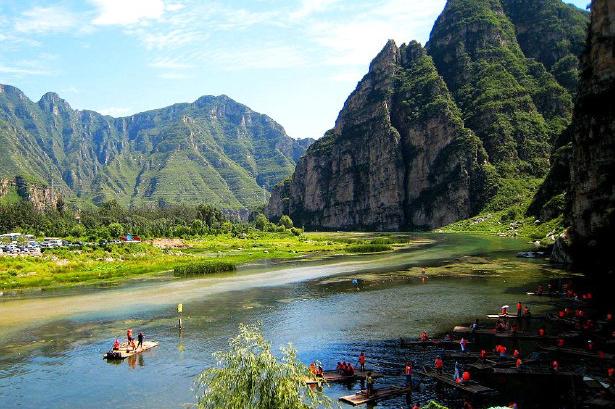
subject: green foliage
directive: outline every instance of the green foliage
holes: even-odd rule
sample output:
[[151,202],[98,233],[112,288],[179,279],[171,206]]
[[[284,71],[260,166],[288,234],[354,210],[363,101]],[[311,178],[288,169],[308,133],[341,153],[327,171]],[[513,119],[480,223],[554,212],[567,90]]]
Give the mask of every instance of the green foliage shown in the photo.
[[206,275],[218,273],[236,271],[236,265],[228,262],[212,261],[207,262],[191,263],[186,265],[182,265],[174,267],[174,275],[182,277],[193,276]]
[[198,400],[198,409],[313,409],[330,406],[330,401],[320,390],[311,388],[305,383],[310,376],[308,368],[297,359],[296,350],[290,345],[281,349],[282,356],[280,360],[271,352],[271,346],[264,338],[259,326],[240,324],[239,335],[229,341],[229,350],[215,353],[217,366],[203,371],[197,380],[199,393]]
[[269,221],[265,215],[261,213],[259,213],[256,217],[254,222],[256,228],[262,231],[265,231],[270,224]]
[[291,218],[287,215],[284,215],[280,218],[279,223],[279,224],[287,229],[291,229],[293,226],[293,222]]
[[392,245],[387,244],[362,243],[364,244],[355,244],[348,247],[345,250],[350,253],[370,253],[387,251],[392,250]]
[[433,401],[429,401],[427,405],[423,406],[423,409],[448,409],[448,407],[447,407],[432,400]]

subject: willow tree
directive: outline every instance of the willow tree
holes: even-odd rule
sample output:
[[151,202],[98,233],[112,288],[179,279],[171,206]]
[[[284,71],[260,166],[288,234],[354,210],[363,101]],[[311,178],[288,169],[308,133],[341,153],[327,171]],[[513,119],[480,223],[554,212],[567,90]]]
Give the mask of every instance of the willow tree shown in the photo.
[[297,359],[296,351],[291,345],[281,348],[282,355],[280,359],[276,358],[271,350],[271,346],[264,338],[258,325],[241,325],[239,335],[229,341],[229,350],[215,353],[217,365],[202,372],[197,379],[199,394],[198,405],[199,409],[309,409],[321,407],[330,407],[330,400],[318,390],[307,385],[306,381],[310,376],[308,368]]

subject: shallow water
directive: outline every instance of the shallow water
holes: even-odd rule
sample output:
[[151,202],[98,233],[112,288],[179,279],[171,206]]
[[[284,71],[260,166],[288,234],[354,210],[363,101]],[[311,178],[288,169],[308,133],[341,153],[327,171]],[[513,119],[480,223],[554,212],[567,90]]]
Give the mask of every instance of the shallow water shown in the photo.
[[[267,338],[277,347],[292,342],[304,363],[318,358],[328,368],[343,359],[355,362],[359,351],[366,350],[369,366],[388,375],[399,375],[404,361],[411,358],[418,364],[431,361],[436,351],[410,351],[398,347],[399,337],[414,337],[422,330],[434,333],[450,330],[454,325],[497,310],[502,303],[531,302],[535,313],[549,307],[527,299],[525,291],[548,278],[562,274],[541,262],[516,259],[514,255],[530,246],[524,241],[481,236],[428,234],[412,236],[431,239],[435,243],[392,253],[364,256],[341,256],[323,260],[244,268],[238,274],[195,280],[139,283],[119,288],[94,291],[85,289],[19,298],[4,298],[0,303],[0,408],[188,408],[195,400],[192,388],[195,376],[212,362],[211,352],[225,348],[228,338],[236,334],[239,322],[262,322]],[[142,354],[136,360],[113,364],[102,361],[102,355],[111,345],[114,338],[123,336],[127,327],[146,332],[147,339],[160,341],[160,347]],[[184,331],[177,330],[175,308],[178,302],[184,303]],[[349,392],[348,387],[332,386],[326,392],[334,399]],[[424,281],[417,277],[412,267],[429,266],[429,278]],[[378,406],[396,408],[405,402],[402,398],[385,402]],[[413,396],[420,402],[434,396],[429,389]],[[381,383],[401,384],[403,379],[396,376]],[[360,289],[351,285],[352,278],[362,279]],[[478,256],[482,259],[458,259],[463,256]]]

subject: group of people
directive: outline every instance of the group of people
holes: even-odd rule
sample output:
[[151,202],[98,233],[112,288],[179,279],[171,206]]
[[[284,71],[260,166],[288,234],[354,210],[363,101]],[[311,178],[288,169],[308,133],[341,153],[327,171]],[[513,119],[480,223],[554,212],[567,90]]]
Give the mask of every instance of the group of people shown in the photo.
[[321,365],[317,364],[314,362],[312,362],[309,367],[309,370],[311,374],[317,377],[323,377],[324,375],[324,371]]
[[352,364],[348,362],[343,361],[337,363],[336,372],[341,375],[346,376],[354,376],[355,374],[355,370]]
[[[143,332],[139,332],[137,336],[136,343],[133,335],[133,331],[129,328],[127,331],[127,337],[126,350],[128,351],[132,350],[135,351],[139,348],[143,347],[144,336]],[[113,351],[118,351],[121,349],[121,345],[119,339],[116,338],[113,345]]]

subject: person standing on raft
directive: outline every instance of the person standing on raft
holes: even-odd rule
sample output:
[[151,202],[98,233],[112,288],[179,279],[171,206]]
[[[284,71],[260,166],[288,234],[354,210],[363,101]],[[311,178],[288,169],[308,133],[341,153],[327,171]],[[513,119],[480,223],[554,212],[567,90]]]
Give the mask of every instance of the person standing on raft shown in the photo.
[[368,372],[366,378],[367,387],[366,391],[366,395],[367,397],[371,396],[373,392],[374,380],[371,373],[372,372]]
[[143,348],[143,346],[144,334],[141,332],[139,332],[137,339],[138,340],[137,347],[138,348]]
[[359,356],[358,361],[358,365],[360,369],[361,372],[364,372],[365,370],[366,357],[364,351],[362,351]]

